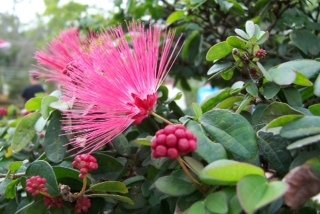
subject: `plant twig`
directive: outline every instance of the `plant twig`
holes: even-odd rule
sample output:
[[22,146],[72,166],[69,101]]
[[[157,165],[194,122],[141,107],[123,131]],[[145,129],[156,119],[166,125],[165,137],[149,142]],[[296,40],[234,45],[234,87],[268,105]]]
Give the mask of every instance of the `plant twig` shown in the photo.
[[163,121],[168,124],[175,124],[170,121],[161,116],[154,112],[151,112],[151,116],[152,115],[157,118]]

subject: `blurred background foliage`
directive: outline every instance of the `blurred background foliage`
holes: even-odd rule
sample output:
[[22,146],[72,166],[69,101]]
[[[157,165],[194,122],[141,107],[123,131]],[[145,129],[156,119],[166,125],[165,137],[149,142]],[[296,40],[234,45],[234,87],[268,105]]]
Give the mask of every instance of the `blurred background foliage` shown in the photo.
[[[242,28],[246,20],[252,20],[270,33],[270,38],[263,48],[267,50],[268,54],[267,60],[263,62],[266,67],[297,58],[319,58],[320,46],[320,40],[319,36],[320,26],[319,18],[320,8],[317,0],[227,0],[114,0],[110,8],[110,2],[106,1],[105,5],[86,5],[76,1],[44,0],[45,8],[43,14],[39,14],[36,20],[32,20],[32,25],[25,26],[17,15],[6,13],[0,14],[0,37],[10,41],[12,45],[10,49],[0,51],[0,68],[4,78],[4,82],[10,85],[10,102],[16,102],[22,90],[28,83],[28,70],[35,67],[34,53],[37,49],[42,48],[55,36],[62,30],[69,27],[77,27],[86,31],[98,31],[132,19],[155,23],[175,29],[178,35],[182,35],[184,43],[178,60],[171,72],[176,84],[186,90],[191,90],[195,84],[195,80],[190,83],[190,79],[197,80],[203,80],[212,63],[205,60],[205,54],[212,45],[224,40],[228,36],[234,34],[234,27]],[[221,78],[214,78],[210,84],[222,87],[233,82],[228,82]],[[233,80],[238,80],[236,75]],[[22,1],[16,0],[17,4]],[[108,6],[107,10],[102,8]]]

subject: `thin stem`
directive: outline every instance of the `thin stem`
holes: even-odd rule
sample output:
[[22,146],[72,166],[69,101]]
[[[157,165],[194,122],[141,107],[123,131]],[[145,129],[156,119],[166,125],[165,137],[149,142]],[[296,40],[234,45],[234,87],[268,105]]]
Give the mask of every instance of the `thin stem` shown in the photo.
[[173,123],[161,116],[154,112],[151,112],[151,116],[152,115],[157,118],[163,121],[168,124],[175,124]]
[[86,190],[87,182],[87,177],[86,175],[83,179],[83,185],[81,191],[80,191],[78,195],[77,193],[77,198],[79,198],[83,196]]
[[194,185],[201,193],[205,193],[206,192],[202,189],[201,184],[202,183],[199,183],[197,179],[195,179],[188,169],[184,163],[183,159],[181,157],[177,157],[179,158],[177,159],[184,172],[186,175]]
[[22,173],[10,174],[4,174],[0,173],[0,178],[7,178],[5,177],[13,179],[19,178],[26,175],[24,174],[26,173]]

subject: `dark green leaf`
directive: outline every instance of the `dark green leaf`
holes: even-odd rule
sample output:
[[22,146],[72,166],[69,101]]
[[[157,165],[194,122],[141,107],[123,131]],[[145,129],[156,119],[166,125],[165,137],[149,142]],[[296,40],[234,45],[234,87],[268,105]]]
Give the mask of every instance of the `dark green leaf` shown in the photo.
[[57,180],[52,167],[46,162],[41,160],[37,160],[37,161],[32,162],[28,168],[27,167],[26,174],[28,176],[40,176],[47,179],[47,186],[49,194],[53,196],[58,196],[60,193],[58,186]]
[[90,194],[87,196],[92,198],[96,197],[99,197],[107,199],[105,200],[111,199],[125,203],[132,205],[135,203],[130,198],[125,196],[112,194],[108,194],[104,193],[105,194]]
[[100,177],[98,178],[103,178],[111,180],[114,180],[118,178],[122,172],[124,168],[124,164],[117,159],[116,159],[113,157],[108,155],[97,153],[94,155],[97,159],[99,167],[98,170],[92,172],[91,174]]
[[257,146],[256,142],[255,133],[250,124],[245,118],[238,114],[236,114],[226,110],[211,110],[203,115],[201,122],[206,132],[209,134],[210,138],[224,146],[226,150],[230,152],[237,158],[243,160],[247,160],[255,158],[257,154]]
[[190,209],[188,210],[188,214],[206,214],[207,212],[203,201],[199,201],[195,203],[190,207]]
[[319,54],[320,48],[320,44],[319,46],[320,40],[315,34],[313,34],[310,30],[306,30],[302,29],[303,30],[297,30],[293,31],[290,35],[290,38],[293,44],[306,54],[315,56]]
[[262,94],[264,95],[266,99],[271,99],[275,96],[277,95],[281,88],[280,86],[272,82],[270,82],[266,83],[263,87],[263,91]]
[[246,91],[251,95],[255,97],[258,97],[258,89],[256,85],[253,81],[251,81],[247,83],[246,86]]
[[54,111],[50,120],[49,124],[47,128],[45,137],[44,141],[45,151],[47,158],[51,161],[55,163],[58,163],[62,161],[66,154],[66,146],[68,142],[68,140],[66,136],[65,135],[61,135],[61,116],[59,112],[58,111]]
[[226,88],[218,93],[218,94],[213,97],[208,99],[207,101],[202,104],[201,108],[204,113],[210,110],[216,106],[219,103],[225,99],[231,96],[232,96],[231,90],[230,88]]
[[233,63],[229,62],[225,63],[216,63],[208,70],[207,75],[211,75],[217,73],[225,71],[232,67]]
[[319,143],[320,141],[320,134],[316,135],[309,137],[304,138],[296,141],[291,144],[287,147],[288,150],[300,148],[304,146],[316,143]]
[[27,145],[31,143],[31,141],[35,135],[36,133],[34,126],[40,115],[38,112],[34,112],[23,117],[21,121],[19,123],[16,129],[12,140],[12,144],[11,146],[14,152],[18,152],[25,148]]
[[223,146],[210,140],[206,135],[203,130],[201,126],[201,125],[194,121],[190,120],[187,124],[188,129],[191,131],[195,134],[198,140],[198,147],[195,153],[209,163],[214,161],[217,160],[226,158],[226,152]]
[[284,94],[286,98],[288,104],[292,106],[302,107],[303,105],[302,99],[299,91],[297,90],[299,89],[293,88],[286,88],[284,89],[283,90]]

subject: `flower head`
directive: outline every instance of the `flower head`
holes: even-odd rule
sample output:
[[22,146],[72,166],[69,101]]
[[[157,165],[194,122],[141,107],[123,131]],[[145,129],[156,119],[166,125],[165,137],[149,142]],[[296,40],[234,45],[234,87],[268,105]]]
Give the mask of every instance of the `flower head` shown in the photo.
[[128,31],[127,33],[120,27],[112,29],[103,33],[97,38],[91,41],[89,49],[86,53],[81,53],[72,61],[73,69],[68,75],[72,81],[58,81],[62,86],[63,94],[68,98],[74,100],[73,106],[71,110],[65,112],[64,130],[73,134],[73,143],[79,146],[78,139],[81,139],[81,145],[84,145],[80,152],[93,152],[109,142],[125,130],[132,124],[139,124],[154,110],[157,100],[157,90],[162,83],[169,71],[175,58],[174,33],[170,31],[163,32],[158,28],[154,27],[150,27],[146,29],[141,24],[134,22],[128,26]]

